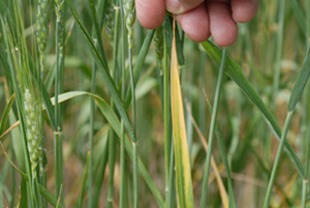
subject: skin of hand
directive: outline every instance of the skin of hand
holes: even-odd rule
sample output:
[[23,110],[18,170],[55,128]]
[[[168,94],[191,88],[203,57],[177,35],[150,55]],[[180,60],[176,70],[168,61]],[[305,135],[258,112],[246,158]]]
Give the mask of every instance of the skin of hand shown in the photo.
[[233,44],[237,40],[238,32],[237,22],[242,23],[249,22],[256,14],[259,4],[259,0],[135,0],[136,4],[137,16],[142,26],[148,29],[154,29],[160,26],[164,20],[165,16],[165,9],[177,17],[176,19],[190,39],[196,42],[202,42],[208,39],[212,35],[216,44],[223,47],[227,47]]

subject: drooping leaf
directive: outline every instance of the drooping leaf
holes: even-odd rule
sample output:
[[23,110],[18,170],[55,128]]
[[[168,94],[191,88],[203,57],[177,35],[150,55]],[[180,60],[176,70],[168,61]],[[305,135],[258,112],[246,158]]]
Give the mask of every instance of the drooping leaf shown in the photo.
[[[266,119],[267,123],[272,129],[275,134],[276,138],[280,141],[281,136],[282,132],[280,127],[275,118],[270,111],[266,106],[251,84],[247,79],[243,73],[240,66],[232,59],[229,57],[227,57],[225,69],[225,73],[235,82],[248,97],[260,111]],[[300,160],[296,154],[295,154],[294,150],[287,140],[286,142],[284,150],[301,176],[304,177],[304,168]],[[206,51],[217,64],[220,64],[222,55],[222,51],[209,41],[206,41],[201,43],[203,47]]]
[[107,64],[101,57],[93,42],[92,38],[90,36],[87,32],[78,16],[76,11],[75,9],[70,2],[70,0],[66,0],[67,3],[70,9],[72,14],[76,21],[85,39],[89,46],[90,50],[97,65],[104,79],[109,92],[114,101],[116,107],[120,114],[120,115],[124,122],[125,127],[128,133],[130,138],[133,139],[134,137],[130,122],[129,117],[124,107],[123,102],[118,92],[115,84],[109,72],[108,66]]
[[[121,136],[121,125],[120,121],[114,111],[108,103],[104,100],[98,96],[87,92],[78,91],[74,91],[72,92],[68,92],[60,95],[58,100],[60,103],[78,96],[85,95],[91,96],[95,101],[99,109],[102,113],[120,140]],[[154,196],[160,208],[164,207],[164,201],[158,189],[154,183],[150,175],[139,157],[138,159],[138,168],[139,172],[144,179]],[[131,143],[128,137],[125,141],[125,147],[128,154],[131,159],[133,154],[132,151],[133,148]],[[54,103],[54,97],[50,100]]]

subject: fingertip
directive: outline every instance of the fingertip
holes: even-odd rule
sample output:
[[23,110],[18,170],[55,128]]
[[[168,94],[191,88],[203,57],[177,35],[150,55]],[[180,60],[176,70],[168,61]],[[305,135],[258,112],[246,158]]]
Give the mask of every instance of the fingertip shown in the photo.
[[226,47],[230,46],[235,43],[238,37],[238,29],[237,24],[232,18],[231,10],[229,5],[224,3],[216,2],[209,2],[208,5],[208,10],[210,18],[210,30],[215,43],[220,46],[222,47]]
[[231,3],[232,12],[234,20],[240,23],[245,23],[251,21],[255,16],[257,12],[259,5],[259,0],[232,0]]
[[202,4],[195,8],[185,13],[178,15],[177,15],[176,19],[179,23],[184,31],[190,39],[196,42],[202,42],[207,40],[210,36],[210,30],[209,17],[204,3],[202,3]]
[[165,5],[163,0],[155,0],[157,1],[149,0],[137,0],[135,1],[136,7],[137,17],[139,21],[142,26],[148,29],[154,29],[160,26],[164,20],[165,16]]
[[215,43],[219,46],[222,47],[228,47],[232,45],[237,41],[238,35],[238,31],[237,27],[236,26],[236,31],[234,27],[233,30],[230,30],[231,33],[227,35],[225,34],[226,35],[220,34],[216,34],[212,35]]

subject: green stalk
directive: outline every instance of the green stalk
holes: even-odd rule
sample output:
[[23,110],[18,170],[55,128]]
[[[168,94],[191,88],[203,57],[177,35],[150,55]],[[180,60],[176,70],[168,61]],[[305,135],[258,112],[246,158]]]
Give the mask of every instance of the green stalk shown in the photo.
[[168,193],[166,193],[166,202],[165,207],[168,208],[172,208],[173,206],[173,198],[174,200],[173,194],[173,190],[175,178],[175,173],[174,169],[175,165],[174,153],[174,149],[173,140],[170,142],[172,143],[170,147],[170,163],[169,172],[168,189]]
[[[36,25],[37,29],[36,33],[39,57],[39,64],[41,75],[41,79],[39,82],[40,87],[42,96],[43,96],[43,92],[44,72],[44,61],[45,57],[44,55],[44,51],[46,48],[46,44],[48,33],[48,22],[47,18],[48,2],[47,0],[40,0],[38,1],[37,12],[37,21]],[[45,143],[44,132],[44,128],[41,128],[41,146],[39,152],[39,172],[40,182],[45,188],[46,186],[46,175],[44,169],[44,161],[45,153],[44,149]],[[43,208],[47,207],[47,203],[46,199],[43,198]],[[41,126],[44,126],[44,120],[40,118]],[[41,118],[43,118],[43,110],[41,113]]]
[[[305,177],[303,178],[302,191],[301,208],[306,208],[307,194],[308,190],[309,178],[309,165],[310,141],[310,121],[307,119],[306,120],[308,123],[308,130],[306,144],[306,152],[305,156],[306,160],[305,165]],[[306,42],[308,46],[307,52],[310,48],[310,1],[306,1],[306,20],[307,24],[306,30],[307,28]],[[309,88],[306,88],[305,97],[305,106],[307,106]],[[307,112],[304,116],[307,118],[308,117],[307,114],[308,116]]]
[[[125,202],[124,202],[126,190],[125,189],[126,186],[125,181],[126,183],[125,174],[126,163],[125,156],[125,136],[124,123],[122,118],[121,120],[121,133],[120,162],[120,173],[121,171],[120,180],[120,208],[122,208],[126,206]],[[119,0],[121,23],[121,36],[122,40],[121,45],[121,62],[120,66],[122,77],[122,99],[124,102],[126,90],[125,87],[126,83],[125,82],[125,38],[124,17],[123,3],[122,0]]]
[[126,183],[125,174],[126,165],[125,156],[125,137],[124,124],[122,119],[121,122],[121,141],[120,164],[121,171],[120,180],[120,208],[121,208],[125,207],[125,203],[126,204],[124,200],[125,198],[126,188],[125,190],[126,186],[125,181]]
[[[15,174],[15,170],[13,166],[11,166],[10,171],[10,192],[12,196],[12,198],[10,202],[10,206],[13,207],[14,207],[14,197],[16,192],[15,188],[16,180]],[[14,153],[13,145],[10,145],[10,158],[14,159],[15,156]],[[11,142],[13,141],[11,138]]]
[[309,123],[307,139],[306,148],[306,154],[305,171],[305,178],[303,178],[302,191],[302,197],[301,204],[301,208],[306,208],[307,194],[308,187],[309,173],[309,161],[310,143],[310,130],[309,132],[310,127],[310,123]]
[[60,106],[58,103],[58,97],[60,89],[60,84],[61,68],[62,64],[61,60],[62,50],[61,45],[59,44],[63,35],[61,29],[62,24],[63,20],[63,8],[64,2],[59,0],[55,0],[56,6],[56,59],[56,63],[55,86],[55,124],[56,128],[54,134],[54,141],[55,151],[54,155],[55,159],[55,192],[56,198],[61,198],[60,204],[64,206],[64,196],[63,192],[60,192],[63,187],[63,162],[62,143],[60,122],[59,116],[60,112]]
[[[88,207],[93,207],[93,199],[92,194],[93,190],[93,154],[94,156],[93,147],[94,120],[95,108],[95,102],[92,98],[91,100],[90,125],[89,139],[90,153],[89,164],[88,185]],[[93,34],[94,44],[99,50],[101,56],[104,61],[105,59],[105,53],[103,48],[103,44],[100,32],[102,27],[98,21],[97,12],[101,13],[105,13],[101,9],[106,10],[102,8],[102,4],[107,2],[100,1],[98,4],[98,8],[96,12],[94,1],[93,0],[89,0],[94,27],[93,25]],[[92,73],[91,84],[91,93],[95,95],[96,85],[96,68],[97,70],[95,58],[93,61]]]
[[[93,196],[92,198],[93,180],[93,156],[94,154],[93,149],[93,145],[94,125],[94,121],[95,107],[95,103],[94,99],[91,99],[90,114],[89,123],[90,121],[89,136],[89,155],[88,174],[88,207],[92,207],[93,201],[92,202]],[[91,93],[94,94],[95,94],[96,88],[96,64],[94,60],[93,59],[92,68],[91,87]]]
[[132,99],[132,126],[134,138],[133,139],[133,179],[134,199],[134,208],[138,208],[138,200],[139,202],[138,195],[138,165],[137,148],[138,142],[137,144],[136,131],[136,105],[134,77],[133,73],[132,58],[131,53],[132,55],[132,46],[130,42],[129,40],[128,56],[129,60],[130,80],[131,89]]
[[264,202],[263,208],[268,208],[271,196],[271,194],[273,186],[275,179],[276,172],[278,168],[281,156],[282,151],[286,140],[286,136],[289,128],[290,123],[293,113],[293,111],[288,111],[284,126],[283,132],[281,138],[281,139],[277,152],[271,175],[268,186]]
[[308,1],[306,1],[306,30],[307,28],[306,42],[309,48],[310,46],[310,2]]
[[[134,0],[126,0],[125,9],[125,17],[126,25],[128,33],[127,35],[128,39],[128,57],[129,63],[130,79],[132,102],[132,122],[133,136],[132,140],[133,144],[133,190],[134,204],[134,208],[138,208],[138,201],[139,203],[138,194],[138,166],[137,145],[138,145],[136,136],[136,106],[135,87],[133,70],[132,61],[133,36],[133,26],[135,19],[135,15]],[[124,96],[123,100],[124,102],[125,98]]]
[[283,40],[284,24],[285,4],[285,0],[280,0],[278,1],[279,9],[279,17],[278,15],[279,20],[278,25],[279,27],[277,37],[276,59],[276,66],[274,74],[272,90],[272,98],[271,105],[272,103],[272,108],[275,108],[275,101],[278,91],[279,86],[281,69],[282,51]]
[[[65,36],[64,38],[65,30],[65,24],[64,15],[63,16],[62,20],[61,40],[60,40],[62,45],[60,61],[60,75],[59,92],[61,95],[64,91],[64,79],[65,59]],[[61,153],[60,158],[60,165],[61,169],[60,169],[62,185],[61,188],[62,188],[61,197],[61,201],[60,201],[64,207],[65,201],[64,203],[65,198],[64,193],[64,182],[63,184],[64,178],[64,168],[63,149],[63,141],[62,134],[61,135],[61,142],[60,147],[61,151],[59,152]],[[62,132],[63,128],[63,121],[64,109],[64,105],[62,104],[60,104],[60,108],[59,110],[60,114],[59,119],[59,128],[61,132]],[[65,11],[63,7],[63,15],[64,13],[65,15]]]
[[83,175],[82,184],[81,191],[78,202],[75,207],[80,208],[82,208],[84,197],[86,190],[85,185],[86,187],[87,178],[87,174],[89,174],[89,166],[88,168],[90,156],[90,152],[88,152],[87,157],[85,170]]
[[[4,205],[2,197],[4,184],[5,180],[6,176],[7,178],[7,173],[9,170],[8,171],[9,166],[9,162],[6,160],[1,171],[0,178],[0,197],[1,195],[0,200],[0,208],[4,208]],[[12,197],[12,201],[14,201],[14,197]]]
[[139,200],[138,195],[138,164],[137,147],[137,142],[136,140],[133,144],[133,180],[134,196],[134,208],[138,208],[138,204]]
[[[164,62],[164,78],[163,76],[164,82],[164,132],[165,152],[165,165],[166,185],[165,189],[166,201],[166,205],[167,207],[169,192],[169,164],[170,156],[169,152],[170,146],[170,130],[169,125],[170,127],[169,116],[169,104],[170,106],[169,99],[170,96],[169,91],[169,75],[168,56],[168,50],[167,46],[166,35],[163,35],[164,43],[164,58],[163,56]],[[163,29],[164,31],[165,33],[165,29]]]
[[215,128],[216,124],[216,120],[219,104],[219,100],[221,91],[222,79],[223,77],[226,60],[226,48],[223,49],[222,59],[219,72],[218,78],[215,95],[214,104],[213,103],[214,108],[212,112],[211,122],[210,127],[208,146],[206,160],[204,175],[203,180],[203,186],[201,198],[201,202],[200,207],[202,208],[206,208],[207,196],[208,182],[210,169],[210,165],[212,152],[212,148],[214,139]]
[[[109,172],[108,187],[107,206],[107,208],[113,208],[114,187],[114,170],[115,166],[116,148],[115,135],[113,129],[112,131],[112,127],[109,131],[109,153]],[[114,107],[113,101],[111,106]]]
[[[10,192],[12,196],[12,198],[10,202],[10,207],[14,207],[14,197],[16,192],[15,185],[16,185],[16,181],[15,170],[13,166],[11,166],[10,169]],[[13,142],[12,136],[13,136],[12,132],[10,132],[10,143],[11,141],[10,150],[10,158],[12,158],[13,162],[15,157],[14,151]],[[11,124],[10,120],[8,123]]]
[[[231,208],[233,207],[237,207],[236,204],[233,192],[233,186],[230,169],[229,162],[227,156],[225,145],[224,137],[222,133],[218,123],[216,119],[215,124],[215,132],[217,139],[219,147],[220,153],[225,169],[227,176],[228,189],[229,199],[229,205]],[[210,112],[212,115],[213,110],[211,105],[207,99],[207,104]]]
[[[114,169],[115,165],[116,149],[116,140],[114,131],[113,131],[111,127],[109,134],[109,183],[107,201],[107,206],[108,208],[112,208],[113,207],[114,187]],[[114,73],[116,73],[117,67],[117,59],[118,39],[118,25],[119,9],[116,9],[115,14],[114,38],[113,47],[113,67]],[[112,99],[111,102],[111,107],[114,108],[114,103]],[[116,83],[116,76],[114,76],[114,79]]]
[[100,196],[100,192],[102,188],[102,184],[104,179],[106,164],[107,166],[108,156],[108,142],[107,142],[104,147],[103,152],[103,156],[102,156],[98,171],[97,176],[95,183],[94,191],[93,195],[94,195],[92,200],[93,202],[93,207],[98,207],[99,198]]

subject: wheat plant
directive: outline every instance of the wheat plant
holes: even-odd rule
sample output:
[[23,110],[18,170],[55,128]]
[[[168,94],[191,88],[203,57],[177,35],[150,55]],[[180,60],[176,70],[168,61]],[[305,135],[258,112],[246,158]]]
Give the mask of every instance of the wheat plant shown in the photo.
[[169,208],[208,207],[240,208],[257,207],[298,207],[305,208],[310,206],[309,181],[310,122],[310,90],[308,80],[310,73],[310,0],[261,0],[258,14],[251,22],[239,25],[239,39],[232,47],[222,48],[215,45],[212,38],[202,43],[195,43],[189,39],[171,14],[167,12],[163,25],[153,30],[144,29],[136,19],[135,0],[34,0],[0,0],[0,7],[0,185],[0,207],[42,208],[87,207],[151,207]]

